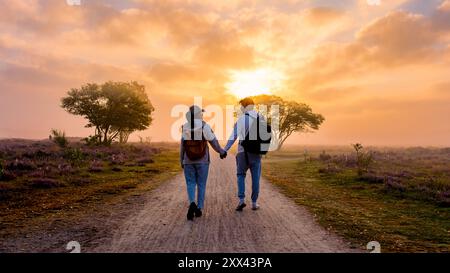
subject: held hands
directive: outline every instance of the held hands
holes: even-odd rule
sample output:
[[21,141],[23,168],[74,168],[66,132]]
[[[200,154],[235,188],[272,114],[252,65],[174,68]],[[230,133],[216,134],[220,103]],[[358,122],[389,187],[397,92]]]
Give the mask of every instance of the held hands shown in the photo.
[[227,153],[228,152],[224,151],[220,154],[220,159],[225,159],[227,157]]

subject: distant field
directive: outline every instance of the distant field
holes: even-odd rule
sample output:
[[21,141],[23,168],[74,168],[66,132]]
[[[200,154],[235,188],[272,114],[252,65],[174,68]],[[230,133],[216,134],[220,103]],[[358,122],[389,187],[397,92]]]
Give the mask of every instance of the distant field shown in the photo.
[[379,241],[384,252],[450,252],[450,148],[385,148],[369,147],[364,150],[373,155],[373,162],[364,174],[358,176],[356,155],[351,146],[345,147],[309,147],[291,146],[279,152],[270,153],[264,162],[264,175],[298,204],[309,208],[315,215],[321,224],[343,236],[355,244],[361,246],[372,240]]
[[177,145],[165,143],[114,145],[110,147],[90,147],[78,142],[73,142],[66,148],[61,148],[49,141],[5,140],[0,140],[0,219],[0,238],[13,235],[19,231],[24,232],[29,228],[38,228],[55,216],[73,215],[86,212],[91,208],[129,196],[151,190],[167,179],[180,171]]

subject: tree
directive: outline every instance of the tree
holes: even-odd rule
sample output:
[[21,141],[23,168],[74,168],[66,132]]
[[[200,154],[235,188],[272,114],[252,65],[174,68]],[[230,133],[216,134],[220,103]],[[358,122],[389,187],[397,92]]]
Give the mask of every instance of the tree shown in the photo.
[[147,129],[150,125],[152,121],[151,115],[154,109],[145,91],[145,86],[141,85],[136,82],[107,82],[101,85],[88,83],[80,88],[75,88],[70,90],[67,97],[62,98],[62,107],[68,112],[72,114],[82,116],[89,121],[86,127],[91,128],[95,128],[95,136],[90,138],[107,145],[113,142],[116,138],[120,137],[120,142],[126,142],[130,134],[135,131]]
[[[295,132],[311,132],[318,129],[325,119],[321,114],[313,113],[311,107],[306,104],[293,101],[287,101],[278,96],[266,95],[261,95],[252,97],[257,107],[261,112],[265,113],[268,119],[268,121],[272,126],[272,136],[278,150],[282,147],[287,138],[291,136]],[[274,119],[272,115],[274,110],[275,110],[274,106],[278,106],[278,119]]]

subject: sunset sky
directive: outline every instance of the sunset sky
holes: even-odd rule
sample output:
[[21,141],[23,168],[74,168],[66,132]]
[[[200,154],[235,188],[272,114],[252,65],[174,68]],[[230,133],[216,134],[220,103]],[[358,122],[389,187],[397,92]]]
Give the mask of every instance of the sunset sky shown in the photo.
[[70,89],[89,82],[102,83],[106,81],[137,81],[145,85],[155,109],[153,125],[148,130],[133,134],[158,140],[170,140],[170,128],[176,118],[170,116],[172,106],[179,104],[192,104],[194,96],[202,96],[204,104],[235,104],[241,93],[252,94],[254,88],[311,105],[315,112],[323,114],[326,120],[320,130],[313,134],[292,136],[287,143],[308,144],[348,144],[357,141],[370,145],[419,145],[450,146],[450,0],[382,0],[378,6],[377,1],[357,0],[316,1],[308,0],[186,0],[151,1],[147,0],[81,0],[81,6],[68,6],[65,0],[17,0],[0,2],[0,138],[14,137],[40,139],[47,137],[51,128],[63,129],[71,136],[86,136],[93,133],[91,129],[83,128],[86,122],[83,118],[70,115],[60,107],[60,100]]

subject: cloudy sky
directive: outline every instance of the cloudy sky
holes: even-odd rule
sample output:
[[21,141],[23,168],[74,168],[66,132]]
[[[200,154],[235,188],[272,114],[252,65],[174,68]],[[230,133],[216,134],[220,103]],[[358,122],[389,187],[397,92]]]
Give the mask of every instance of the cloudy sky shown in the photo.
[[193,96],[202,96],[204,104],[234,104],[239,96],[232,89],[248,75],[266,83],[273,94],[308,103],[327,118],[321,130],[313,134],[293,136],[288,142],[307,144],[347,144],[357,141],[373,145],[450,145],[450,0],[382,0],[379,4],[374,0],[313,1],[309,0],[186,0],[155,1],[151,0],[81,0],[81,6],[68,6],[65,0],[17,0],[0,2],[0,137],[46,138],[51,128],[64,129],[70,136],[88,136],[92,131],[83,127],[85,122],[82,118],[71,116],[59,107],[61,99],[70,89],[88,82],[123,81],[135,80],[145,85],[156,110],[154,123],[149,130],[133,135],[150,136],[154,140],[170,140],[170,127],[176,119],[170,115],[173,105],[193,103]]

